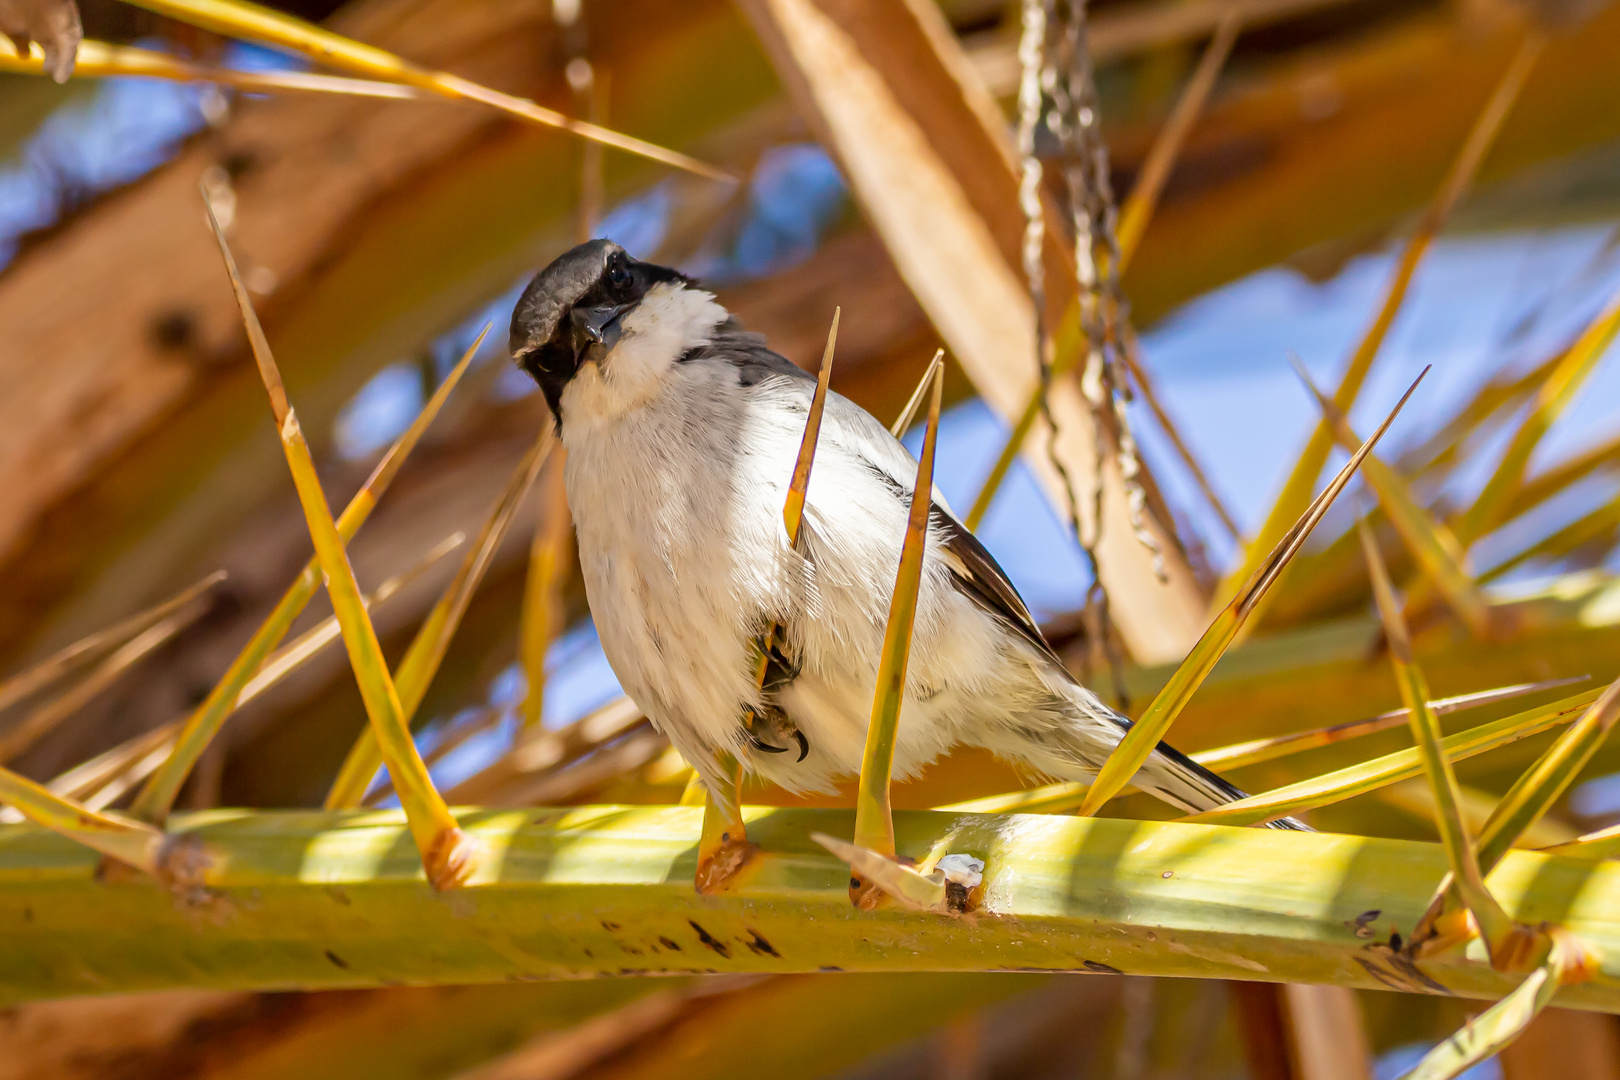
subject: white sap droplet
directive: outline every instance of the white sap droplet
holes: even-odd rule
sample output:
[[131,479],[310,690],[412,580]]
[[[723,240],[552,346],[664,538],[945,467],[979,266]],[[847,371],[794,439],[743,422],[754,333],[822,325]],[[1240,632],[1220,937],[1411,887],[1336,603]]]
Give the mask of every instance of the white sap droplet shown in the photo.
[[935,868],[942,873],[947,881],[970,889],[978,886],[982,881],[985,864],[982,860],[965,854],[948,854],[940,859]]

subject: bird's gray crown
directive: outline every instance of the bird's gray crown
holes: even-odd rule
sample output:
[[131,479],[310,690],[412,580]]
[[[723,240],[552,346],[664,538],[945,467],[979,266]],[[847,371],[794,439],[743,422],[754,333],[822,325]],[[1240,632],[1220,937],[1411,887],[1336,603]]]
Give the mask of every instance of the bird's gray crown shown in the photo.
[[515,362],[538,383],[559,423],[561,392],[577,372],[589,349],[609,350],[617,339],[619,319],[643,300],[653,285],[668,282],[692,284],[691,280],[673,269],[635,259],[612,240],[599,239],[581,243],[558,257],[534,277],[516,304],[510,327],[509,348]]

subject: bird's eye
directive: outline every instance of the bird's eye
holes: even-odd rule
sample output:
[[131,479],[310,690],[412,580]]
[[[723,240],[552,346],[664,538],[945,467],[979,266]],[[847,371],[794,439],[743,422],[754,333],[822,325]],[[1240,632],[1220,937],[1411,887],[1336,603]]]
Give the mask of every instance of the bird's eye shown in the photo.
[[609,264],[607,271],[608,283],[616,289],[628,289],[632,282],[632,274],[629,268],[621,258],[615,257]]

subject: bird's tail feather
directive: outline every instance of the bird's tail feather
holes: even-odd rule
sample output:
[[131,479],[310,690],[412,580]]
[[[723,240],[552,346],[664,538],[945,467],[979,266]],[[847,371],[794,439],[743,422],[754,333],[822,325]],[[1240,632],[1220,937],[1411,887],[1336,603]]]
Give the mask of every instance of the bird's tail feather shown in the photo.
[[[1166,743],[1160,742],[1152,755],[1133,780],[1136,786],[1176,805],[1195,813],[1246,798],[1247,794],[1214,772],[1199,764]],[[1309,826],[1293,818],[1282,818],[1266,823],[1267,828],[1296,831],[1312,831]]]
[[[1114,711],[1082,689],[1055,709],[1018,714],[1023,722],[981,733],[981,744],[1002,757],[1028,767],[1034,774],[1074,781],[1091,781],[1103,762],[1132,726],[1132,721]],[[1247,798],[1247,793],[1162,741],[1130,781],[1135,787],[1193,814]],[[1266,823],[1267,827],[1280,830],[1313,831],[1292,817]]]
[[[1060,704],[1051,711],[1062,718],[1049,728],[1044,728],[1038,740],[1024,739],[1021,756],[1040,771],[1075,779],[1076,765],[1093,777],[1104,759],[1133,727],[1133,721],[1100,701],[1080,684],[1070,679]],[[1131,781],[1135,787],[1194,814],[1247,798],[1246,793],[1213,771],[1198,763],[1161,740]],[[1266,823],[1267,828],[1290,831],[1314,831],[1295,818],[1283,818]],[[1069,769],[1056,763],[1066,757]],[[1031,742],[1037,743],[1038,753],[1031,753]]]

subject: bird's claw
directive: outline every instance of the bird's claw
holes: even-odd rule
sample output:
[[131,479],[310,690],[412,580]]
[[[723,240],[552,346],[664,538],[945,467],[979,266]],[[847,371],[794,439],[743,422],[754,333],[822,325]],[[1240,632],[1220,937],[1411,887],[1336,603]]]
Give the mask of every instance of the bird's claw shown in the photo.
[[770,744],[764,741],[752,731],[746,731],[746,738],[750,746],[756,750],[766,753],[777,754],[788,752],[789,748]]
[[757,654],[766,658],[761,690],[766,702],[760,707],[746,706],[744,730],[747,743],[757,751],[770,754],[790,753],[791,747],[782,744],[791,738],[798,746],[797,762],[805,761],[810,749],[808,739],[772,700],[800,674],[800,664],[787,656],[774,630],[767,635],[754,638],[753,645]]
[[774,634],[769,639],[759,638],[754,639],[754,648],[767,659],[766,668],[762,689],[769,693],[777,692],[797,678],[800,673],[801,665],[787,656]]
[[798,744],[799,750],[796,762],[803,762],[808,755],[810,747],[806,737],[780,709],[767,705],[762,709],[746,708],[745,739],[752,748],[763,753],[781,754],[790,752],[791,748],[768,740],[761,736],[766,735],[784,741],[790,738]]

